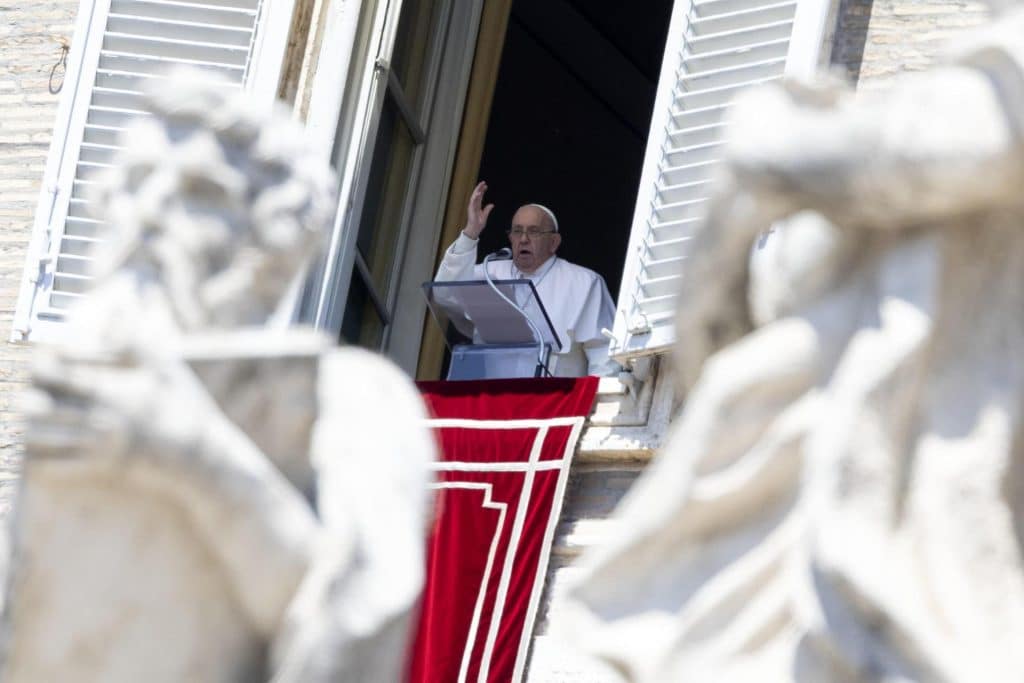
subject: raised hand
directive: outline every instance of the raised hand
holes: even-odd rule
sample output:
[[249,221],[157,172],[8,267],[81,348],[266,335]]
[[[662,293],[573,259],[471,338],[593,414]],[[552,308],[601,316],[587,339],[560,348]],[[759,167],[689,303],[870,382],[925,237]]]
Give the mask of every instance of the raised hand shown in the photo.
[[475,188],[470,198],[467,213],[467,221],[463,233],[470,238],[477,239],[485,227],[489,216],[494,207],[494,204],[483,205],[483,196],[488,187],[485,181],[481,181]]

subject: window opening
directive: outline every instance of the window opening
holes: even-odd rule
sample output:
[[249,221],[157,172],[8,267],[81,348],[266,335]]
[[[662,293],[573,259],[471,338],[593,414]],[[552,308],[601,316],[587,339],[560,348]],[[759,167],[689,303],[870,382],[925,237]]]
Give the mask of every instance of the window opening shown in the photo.
[[512,6],[479,174],[491,187],[488,200],[496,204],[480,247],[481,255],[505,245],[505,232],[518,205],[536,201],[555,210],[564,236],[558,255],[602,274],[615,298],[618,291],[673,1],[653,0],[641,6],[607,0],[515,0]]

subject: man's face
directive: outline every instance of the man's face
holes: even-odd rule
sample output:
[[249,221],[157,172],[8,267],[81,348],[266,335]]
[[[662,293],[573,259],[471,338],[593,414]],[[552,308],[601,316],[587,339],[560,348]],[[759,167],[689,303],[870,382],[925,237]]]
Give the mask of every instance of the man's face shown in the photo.
[[560,234],[553,232],[554,226],[547,214],[536,207],[527,205],[519,208],[513,217],[509,238],[515,266],[521,273],[532,274],[555,253],[561,241]]

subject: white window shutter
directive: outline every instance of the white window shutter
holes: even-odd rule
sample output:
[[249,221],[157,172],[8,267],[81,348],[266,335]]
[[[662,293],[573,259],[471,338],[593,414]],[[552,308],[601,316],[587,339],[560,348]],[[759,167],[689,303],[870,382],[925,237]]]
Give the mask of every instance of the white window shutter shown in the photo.
[[710,184],[727,133],[722,120],[732,98],[742,89],[782,78],[784,74],[803,76],[812,75],[825,55],[826,33],[833,20],[834,0],[678,0],[675,4],[657,94],[616,315],[611,353],[620,359],[661,352],[674,343],[675,300],[688,254],[688,245],[709,197]]
[[186,65],[223,76],[237,87],[251,89],[269,106],[275,94],[294,0],[82,0],[49,154],[12,333],[12,341],[47,340],[59,334],[67,308],[88,289],[90,254],[100,226],[87,213],[84,195],[92,174],[108,165],[117,149],[119,132],[144,115],[141,91],[175,65]]

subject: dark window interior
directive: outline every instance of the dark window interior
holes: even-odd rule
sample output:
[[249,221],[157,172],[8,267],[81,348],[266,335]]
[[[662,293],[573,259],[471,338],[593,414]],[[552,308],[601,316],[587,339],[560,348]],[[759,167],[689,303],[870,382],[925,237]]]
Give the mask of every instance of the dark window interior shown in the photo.
[[614,297],[618,291],[673,0],[648,0],[638,3],[615,0],[515,0],[510,17],[479,176],[491,187],[485,200],[496,204],[481,242],[480,256],[506,245],[505,231],[517,206],[531,202],[545,204],[557,214],[564,239],[558,255],[602,273]]

